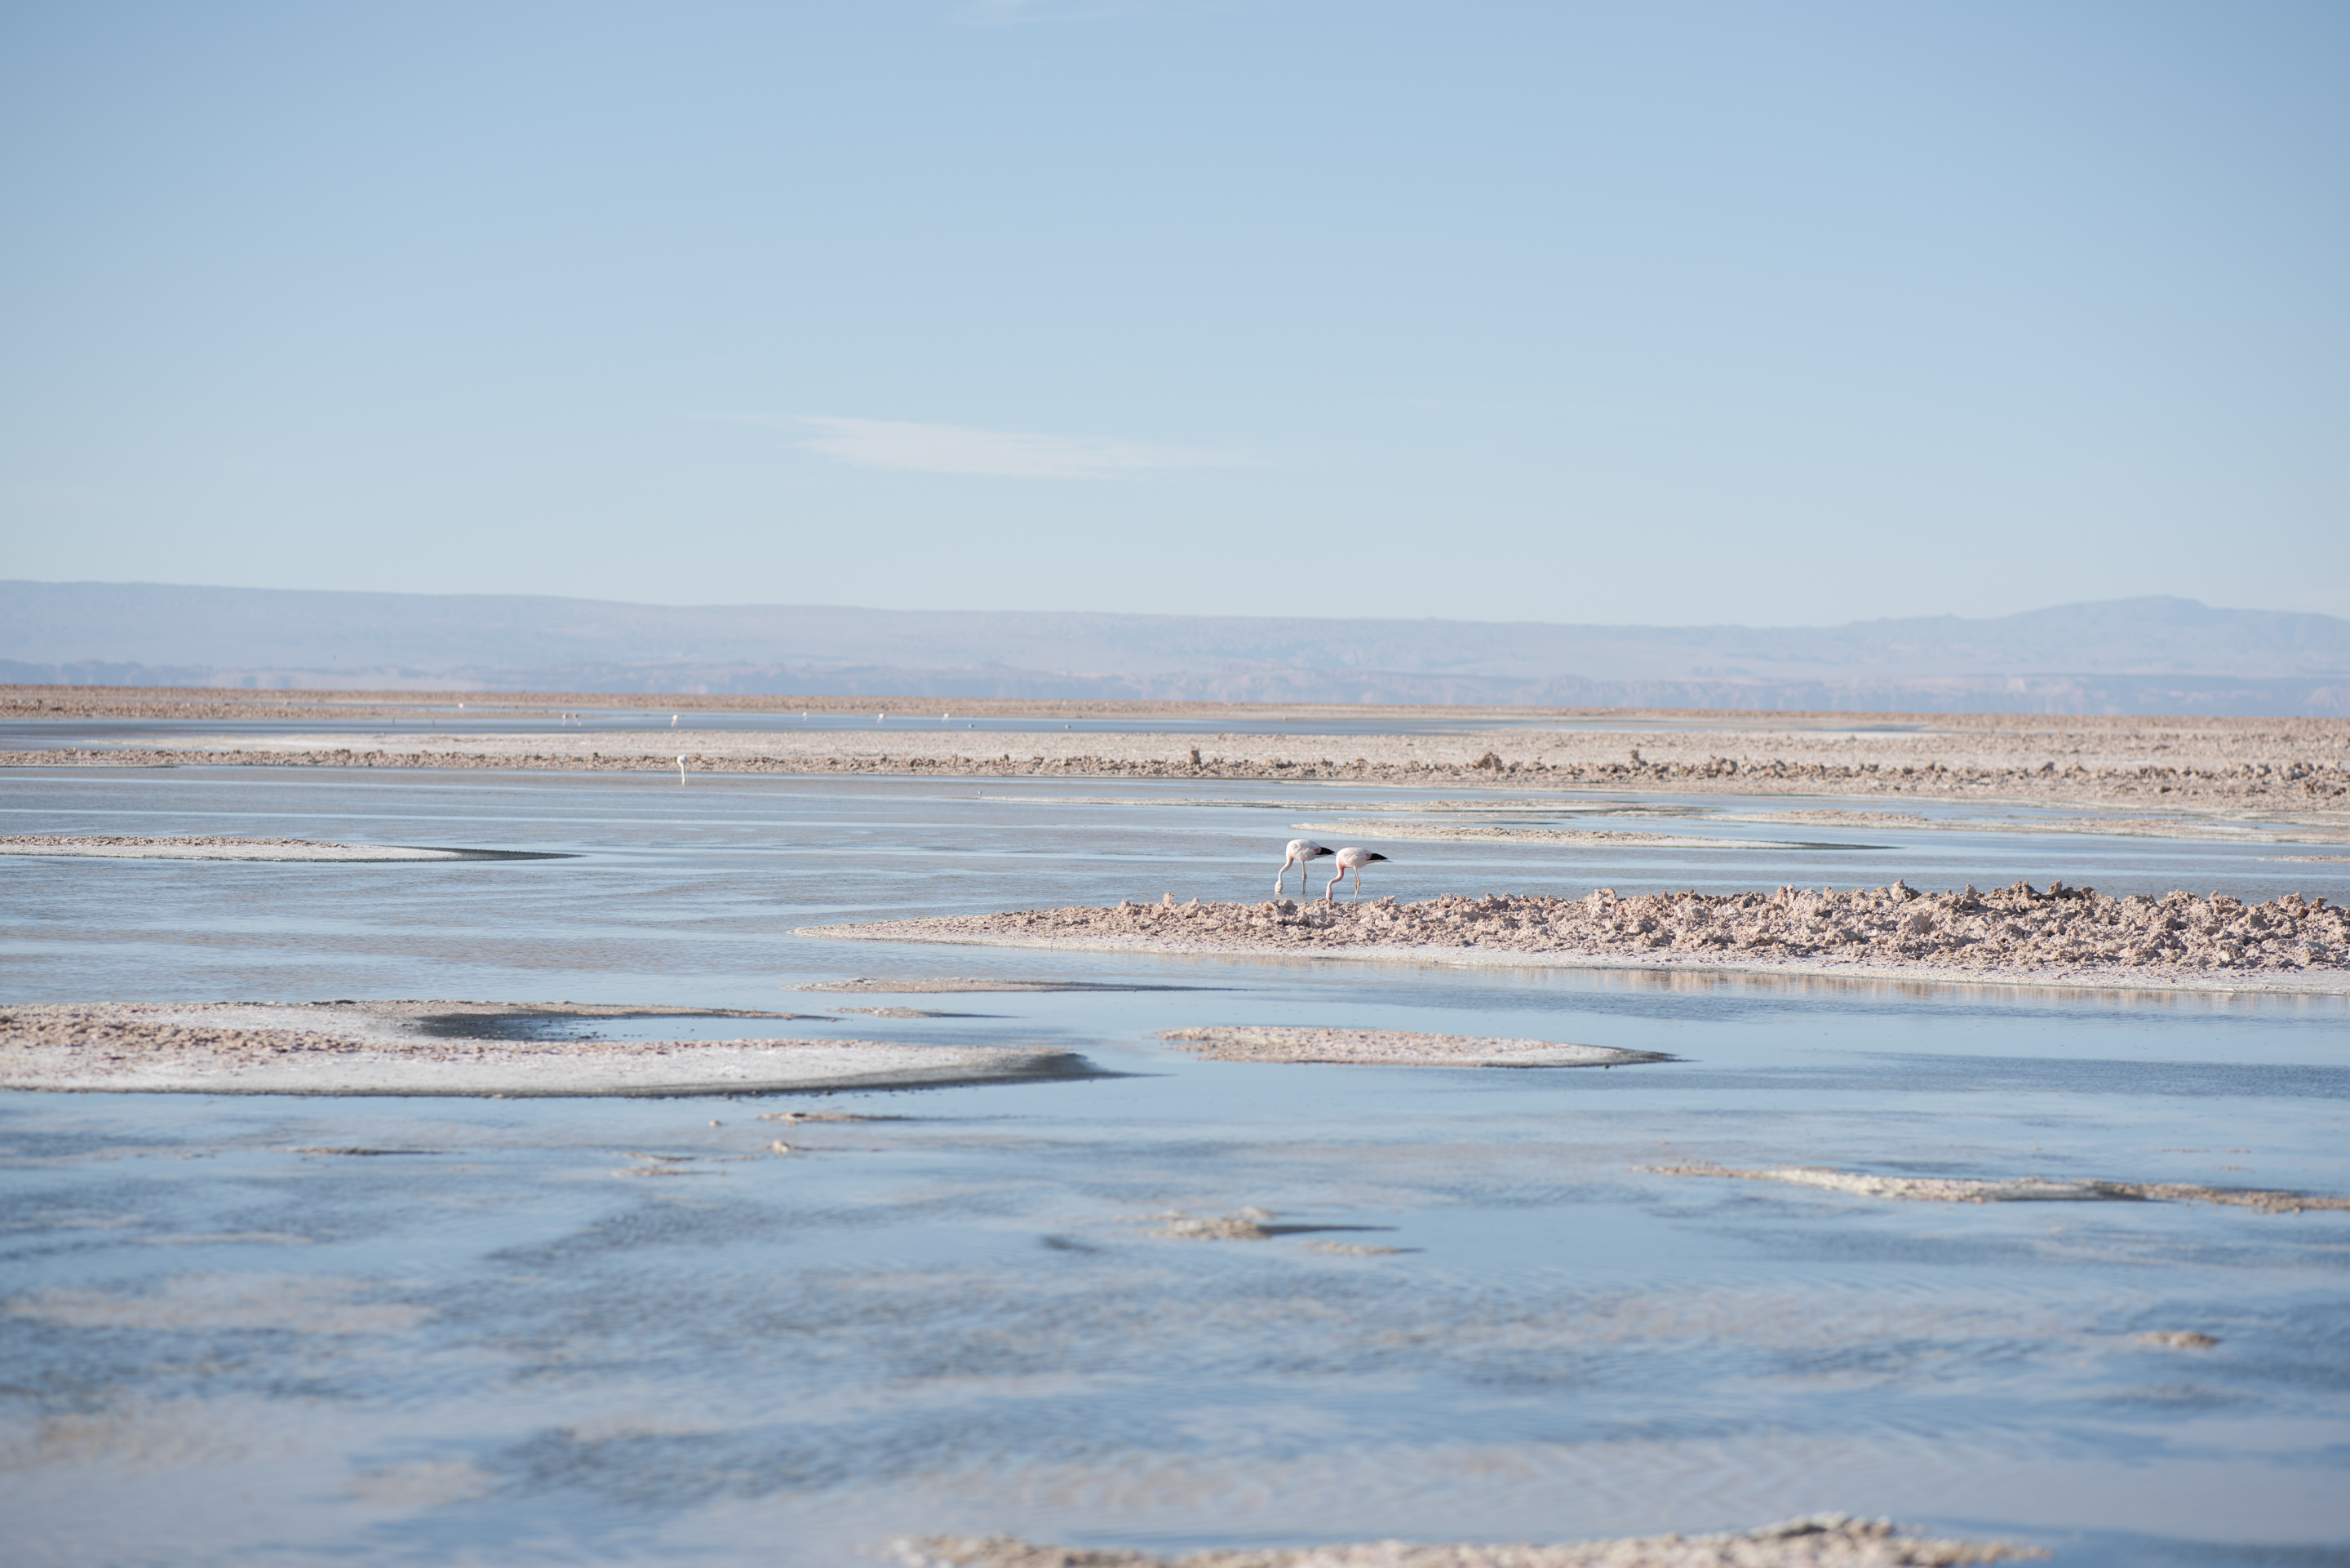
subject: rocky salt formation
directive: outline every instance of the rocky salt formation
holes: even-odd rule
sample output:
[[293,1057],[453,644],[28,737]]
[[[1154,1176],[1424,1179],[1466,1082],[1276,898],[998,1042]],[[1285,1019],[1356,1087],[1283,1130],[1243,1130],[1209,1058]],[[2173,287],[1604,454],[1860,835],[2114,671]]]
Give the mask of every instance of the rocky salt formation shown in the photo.
[[2221,894],[2107,897],[2087,888],[2012,887],[1988,891],[1918,892],[1898,880],[1885,888],[1711,895],[1693,892],[1620,898],[1606,888],[1576,899],[1532,895],[1441,898],[1425,902],[1181,904],[1075,908],[827,928],[809,935],[1180,951],[1534,955],[1744,968],[1927,970],[1993,978],[2063,975],[2144,980],[2350,974],[2350,911],[2295,894],[2252,905]]
[[2004,1179],[1924,1177],[1894,1177],[1815,1167],[1783,1167],[1759,1169],[1730,1168],[1706,1162],[1638,1168],[1657,1174],[1780,1182],[1858,1196],[1900,1200],[1974,1203],[2017,1201],[2191,1201],[2247,1209],[2272,1214],[2299,1213],[2308,1210],[2350,1210],[2350,1199],[2289,1190],[2216,1187],[2201,1184],[2030,1177]]
[[2044,1551],[2019,1543],[1936,1539],[1907,1533],[1891,1521],[1824,1513],[1752,1530],[1691,1535],[1677,1534],[1555,1544],[1426,1544],[1394,1541],[1291,1548],[1201,1552],[1176,1558],[1119,1549],[1079,1548],[1032,1543],[1012,1537],[901,1539],[890,1544],[901,1568],[1944,1568],[2047,1556]]

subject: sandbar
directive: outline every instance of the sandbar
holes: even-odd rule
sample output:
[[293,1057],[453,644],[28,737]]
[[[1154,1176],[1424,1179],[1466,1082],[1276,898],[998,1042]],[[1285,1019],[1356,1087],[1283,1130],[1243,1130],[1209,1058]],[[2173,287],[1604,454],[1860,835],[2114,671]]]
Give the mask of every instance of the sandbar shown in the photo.
[[1741,1169],[1702,1162],[1638,1168],[1656,1174],[1782,1182],[1859,1196],[1901,1200],[1975,1203],[2029,1201],[2189,1201],[2250,1209],[2267,1213],[2298,1213],[2306,1210],[2350,1210],[2350,1199],[2282,1190],[2213,1187],[2200,1184],[2137,1182],[2097,1179],[1919,1178],[1892,1177],[1816,1167],[1785,1167]]
[[[1386,1231],[1394,1227],[1340,1223],[1280,1222],[1274,1211],[1250,1206],[1224,1215],[1196,1216],[1180,1210],[1168,1210],[1143,1218],[1154,1237],[1188,1241],[1263,1241],[1293,1236],[1338,1231]],[[1399,1255],[1413,1249],[1323,1242],[1308,1246],[1341,1255]]]
[[0,1089],[94,1092],[525,1097],[657,1096],[932,1086],[1091,1075],[1096,1069],[1070,1052],[1039,1047],[925,1046],[877,1041],[790,1038],[621,1041],[596,1037],[593,1021],[675,1016],[786,1021],[796,1015],[606,1004],[417,1002],[24,1004],[0,1008]]
[[565,858],[561,854],[426,846],[359,845],[282,838],[245,838],[208,836],[0,836],[0,855],[16,856],[265,862],[388,863]]
[[1666,1062],[1673,1059],[1667,1054],[1576,1044],[1406,1032],[1309,1027],[1211,1026],[1161,1031],[1159,1037],[1175,1042],[1186,1052],[1215,1060],[1305,1064],[1521,1067],[1579,1067]]

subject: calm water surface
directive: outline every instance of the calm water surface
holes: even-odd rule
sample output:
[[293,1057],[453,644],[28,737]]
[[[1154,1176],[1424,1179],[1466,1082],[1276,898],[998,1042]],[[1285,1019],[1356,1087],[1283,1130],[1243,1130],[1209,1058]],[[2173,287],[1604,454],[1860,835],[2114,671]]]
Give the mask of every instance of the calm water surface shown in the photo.
[[[1386,1537],[1499,1540],[1728,1527],[1829,1508],[2041,1542],[2063,1563],[2350,1563],[2350,1219],[2159,1203],[1907,1205],[1641,1169],[1676,1161],[1814,1163],[1898,1173],[2167,1179],[2350,1192],[2350,1015],[2340,1000],[2130,995],[835,943],[791,936],[802,925],[1132,898],[1263,898],[1292,827],[1406,791],[1073,783],[189,770],[0,774],[0,832],[208,833],[563,851],[567,860],[350,867],[20,860],[0,863],[0,994],[10,1000],[427,997],[791,1008],[897,1004],[983,1016],[893,1021],[833,1012],[792,1032],[945,1044],[1054,1042],[1105,1070],[1089,1081],[757,1100],[485,1102],[164,1096],[0,1096],[1,1496],[13,1560],[41,1563],[850,1563],[894,1533],[948,1530],[1166,1548]],[[1686,801],[1575,795],[1517,819],[1752,839],[1753,848],[1565,848],[1395,842],[1376,890],[1397,894],[2012,881],[2341,894],[2346,865],[2278,861],[2273,845],[1734,826],[1674,815]],[[1671,1053],[1675,1063],[1602,1071],[1332,1068],[1198,1062],[1154,1032],[1212,1023],[1337,1023],[1569,1040]],[[1182,989],[839,997],[787,989],[830,978],[951,975],[1066,979]],[[1272,1212],[1273,1240],[1201,1242],[1156,1235],[1165,1213]],[[2209,1351],[2155,1350],[2134,1336],[2165,1329],[2216,1335]],[[760,1116],[796,1107],[885,1118],[785,1127]]]

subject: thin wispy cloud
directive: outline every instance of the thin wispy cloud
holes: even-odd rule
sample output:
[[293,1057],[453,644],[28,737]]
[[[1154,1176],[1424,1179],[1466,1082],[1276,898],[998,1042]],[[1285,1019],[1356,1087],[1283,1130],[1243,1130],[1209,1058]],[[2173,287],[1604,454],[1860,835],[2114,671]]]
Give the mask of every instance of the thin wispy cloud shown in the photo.
[[972,26],[1013,26],[1085,22],[1143,16],[1192,14],[1232,9],[1235,0],[966,0],[951,13],[954,21]]
[[1013,478],[1101,479],[1154,471],[1255,466],[1247,460],[1229,453],[1142,442],[838,416],[802,416],[794,422],[816,432],[796,446],[858,467]]

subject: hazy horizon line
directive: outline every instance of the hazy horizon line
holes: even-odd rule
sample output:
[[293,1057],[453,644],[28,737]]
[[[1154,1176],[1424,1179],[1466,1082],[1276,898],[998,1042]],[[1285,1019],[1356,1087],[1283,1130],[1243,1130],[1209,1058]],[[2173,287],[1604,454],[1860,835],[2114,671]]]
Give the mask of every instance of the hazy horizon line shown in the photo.
[[2068,609],[2087,609],[2129,604],[2172,603],[2216,613],[2300,617],[2327,621],[2350,620],[2324,611],[2240,605],[2216,605],[2180,594],[2139,594],[2038,604],[2016,610],[1974,613],[1946,611],[1853,618],[1831,621],[1602,621],[1474,618],[1461,616],[1328,615],[1230,611],[1139,610],[1097,607],[1006,607],[983,608],[895,606],[844,602],[752,599],[678,601],[602,597],[588,595],[507,590],[457,590],[289,587],[234,583],[197,583],[132,579],[0,577],[0,587],[153,588],[302,595],[342,595],[415,598],[527,599],[679,611],[764,609],[827,611],[887,615],[1057,617],[1172,620],[1354,622],[1409,625],[1440,623],[1486,627],[1527,626],[1616,629],[1697,629],[1718,628],[1760,630],[1830,629],[1849,626],[1939,620],[1993,621]]

